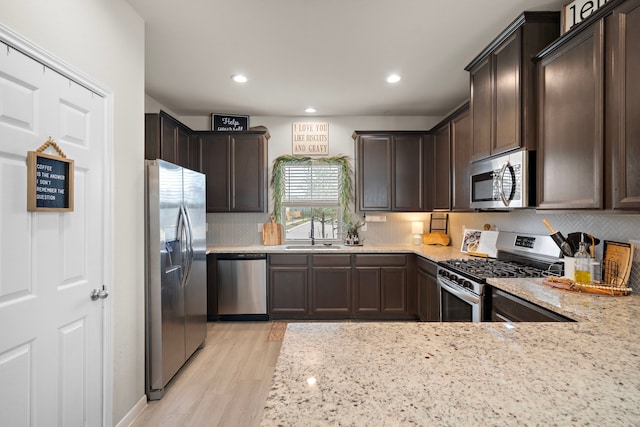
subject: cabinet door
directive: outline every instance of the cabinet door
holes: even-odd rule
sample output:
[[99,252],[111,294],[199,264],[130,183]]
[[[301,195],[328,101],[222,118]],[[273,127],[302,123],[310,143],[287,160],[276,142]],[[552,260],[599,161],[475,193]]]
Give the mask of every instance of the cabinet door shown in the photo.
[[450,210],[451,190],[450,179],[451,171],[450,138],[450,124],[447,125],[437,130],[434,136],[434,159],[435,157],[433,189],[434,193],[433,209],[446,210]]
[[454,118],[451,123],[451,139],[453,171],[452,178],[452,209],[459,211],[469,210],[470,200],[470,164],[472,152],[471,125],[471,120],[469,110],[466,111]]
[[177,132],[178,126],[173,120],[161,115],[160,118],[160,127],[161,131],[160,140],[160,158],[172,163],[177,163]]
[[185,129],[181,127],[177,127],[175,132],[176,142],[176,164],[184,167],[189,168],[189,133]]
[[383,267],[380,274],[380,290],[381,294],[380,303],[380,309],[382,313],[390,313],[403,314],[407,312],[407,268]]
[[231,157],[230,196],[230,212],[265,212],[266,174],[266,139],[261,135],[230,135]]
[[492,84],[491,56],[486,56],[488,57],[473,68],[470,73],[471,85],[471,98],[470,103],[472,134],[472,158],[475,160],[487,157],[491,154],[492,128],[493,89]]
[[348,317],[351,313],[351,268],[316,268],[312,268],[311,289],[311,314],[316,315],[327,315],[341,317]]
[[358,175],[357,180],[359,210],[363,211],[391,211],[391,136],[359,136],[357,144],[357,157],[358,159],[357,170]]
[[191,133],[188,138],[188,157],[187,168],[197,171],[201,171],[200,156],[200,138],[198,135]]
[[228,212],[230,200],[229,187],[229,148],[228,137],[224,135],[217,135],[213,133],[203,133],[200,135],[201,153],[201,171],[206,174],[206,194],[207,212]]
[[424,207],[423,198],[424,191],[423,190],[423,149],[424,137],[419,135],[397,135],[393,137],[393,172],[392,179],[393,183],[392,200],[392,210],[397,211],[423,211]]
[[418,316],[420,320],[425,321],[437,322],[440,318],[440,310],[439,297],[436,277],[428,273],[424,270],[418,269],[417,273],[418,287]]
[[304,315],[308,312],[308,267],[271,267],[269,270],[269,314],[277,314]]
[[603,70],[603,21],[599,20],[539,63],[539,105],[538,190],[538,209],[571,209],[603,207]]
[[354,287],[354,291],[353,295],[354,301],[354,314],[375,314],[380,313],[380,297],[381,293],[380,286],[381,280],[380,275],[381,271],[380,268],[370,267],[355,268]]
[[609,194],[608,208],[640,210],[640,84],[638,78],[640,74],[640,51],[637,44],[640,39],[640,0],[625,1],[614,10],[612,16],[606,19],[606,36],[608,57],[612,59],[607,64],[606,83],[606,122],[607,160],[609,181],[605,189]]
[[491,155],[511,150],[520,146],[520,131],[521,91],[520,86],[521,30],[517,30],[514,34],[504,41],[499,48],[493,52],[492,57],[494,72],[493,83],[495,90],[494,109],[493,107],[495,131],[492,140]]

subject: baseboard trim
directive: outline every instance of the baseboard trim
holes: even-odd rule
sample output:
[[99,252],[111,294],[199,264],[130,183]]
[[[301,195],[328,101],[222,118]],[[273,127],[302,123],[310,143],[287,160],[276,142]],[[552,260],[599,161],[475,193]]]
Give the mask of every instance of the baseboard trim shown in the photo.
[[147,405],[147,397],[145,393],[139,400],[123,418],[117,423],[115,427],[129,427],[135,420],[143,411]]

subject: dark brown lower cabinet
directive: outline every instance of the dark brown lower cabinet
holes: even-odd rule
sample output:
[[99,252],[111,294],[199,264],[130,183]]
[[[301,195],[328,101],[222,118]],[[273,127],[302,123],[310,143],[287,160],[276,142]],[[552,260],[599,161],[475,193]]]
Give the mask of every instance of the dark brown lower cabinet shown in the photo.
[[378,318],[395,317],[401,318],[413,315],[412,305],[413,299],[409,297],[412,287],[410,277],[412,256],[401,254],[396,255],[380,254],[364,254],[362,255],[354,255],[353,314],[355,318],[367,318],[374,317]]
[[336,317],[348,317],[351,313],[351,268],[321,267],[313,267],[311,271],[312,273],[311,290],[311,314],[316,315]]
[[309,310],[308,295],[308,266],[307,255],[303,254],[287,255],[274,254],[268,256],[269,264],[269,293],[268,310],[270,315],[275,318],[281,316],[303,316],[307,314]]
[[491,320],[495,322],[558,322],[573,321],[573,320],[520,298],[516,296],[496,288],[491,287]]
[[310,254],[271,254],[269,258],[269,315],[275,319],[348,319],[415,319],[415,255],[397,254],[382,255],[376,254]]
[[418,301],[417,314],[419,319],[423,321],[436,322],[440,320],[440,309],[438,288],[436,276],[437,270],[437,266],[434,262],[418,256],[417,263],[417,287]]
[[311,315],[326,316],[334,318],[347,317],[351,314],[351,255],[315,254],[311,256]]

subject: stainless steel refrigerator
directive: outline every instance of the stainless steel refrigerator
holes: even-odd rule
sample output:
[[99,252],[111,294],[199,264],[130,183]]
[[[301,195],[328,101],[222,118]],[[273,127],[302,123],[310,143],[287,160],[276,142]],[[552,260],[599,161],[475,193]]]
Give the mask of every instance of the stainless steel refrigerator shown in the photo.
[[146,267],[146,392],[149,400],[162,399],[167,384],[194,352],[203,345],[206,337],[207,306],[206,267],[206,210],[205,175],[161,160],[147,160],[145,165]]

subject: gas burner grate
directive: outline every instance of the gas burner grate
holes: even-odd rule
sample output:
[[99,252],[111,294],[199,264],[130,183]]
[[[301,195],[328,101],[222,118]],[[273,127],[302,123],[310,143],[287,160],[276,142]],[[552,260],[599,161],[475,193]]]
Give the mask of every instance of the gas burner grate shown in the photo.
[[491,277],[507,278],[542,277],[545,275],[545,271],[535,267],[517,264],[512,262],[508,262],[492,259],[456,259],[443,262],[446,266],[453,269],[467,274],[479,279],[485,279]]

